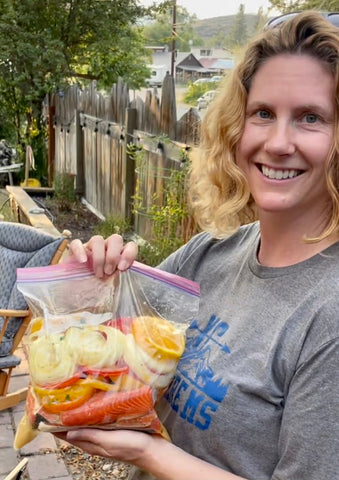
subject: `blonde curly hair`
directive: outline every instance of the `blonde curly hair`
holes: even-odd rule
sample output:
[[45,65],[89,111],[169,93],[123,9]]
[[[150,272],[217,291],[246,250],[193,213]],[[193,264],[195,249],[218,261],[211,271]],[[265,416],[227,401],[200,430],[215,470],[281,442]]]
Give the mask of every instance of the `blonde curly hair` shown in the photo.
[[339,29],[331,25],[320,13],[311,11],[298,14],[276,28],[268,29],[248,45],[243,57],[229,77],[225,78],[218,96],[207,112],[202,125],[200,153],[192,162],[190,175],[189,198],[196,221],[202,229],[209,232],[215,237],[222,238],[236,231],[240,225],[256,219],[255,205],[245,177],[237,165],[236,158],[237,147],[243,132],[247,99],[252,80],[261,65],[270,58],[280,54],[309,55],[325,64],[333,74],[336,84],[335,134],[326,165],[326,175],[328,188],[332,202],[332,216],[325,230],[320,237],[309,241],[318,241],[339,230],[339,130],[338,126],[339,106]]

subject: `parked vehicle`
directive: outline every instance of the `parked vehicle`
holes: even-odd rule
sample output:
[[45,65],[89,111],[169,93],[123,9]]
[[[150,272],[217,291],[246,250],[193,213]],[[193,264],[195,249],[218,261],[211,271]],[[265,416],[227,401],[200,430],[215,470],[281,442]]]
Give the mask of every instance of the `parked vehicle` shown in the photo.
[[161,87],[163,83],[163,81],[165,77],[168,72],[168,68],[164,65],[150,65],[151,73],[151,77],[145,81],[149,87],[155,87],[153,86]]
[[209,78],[201,78],[197,79],[197,80],[193,82],[193,85],[200,85],[206,83],[208,83],[212,80]]
[[215,98],[217,91],[215,90],[210,90],[206,92],[197,100],[197,106],[198,110],[200,110],[207,107],[213,100]]
[[219,75],[214,75],[216,76],[212,76],[210,80],[212,82],[216,83],[221,81],[223,77]]

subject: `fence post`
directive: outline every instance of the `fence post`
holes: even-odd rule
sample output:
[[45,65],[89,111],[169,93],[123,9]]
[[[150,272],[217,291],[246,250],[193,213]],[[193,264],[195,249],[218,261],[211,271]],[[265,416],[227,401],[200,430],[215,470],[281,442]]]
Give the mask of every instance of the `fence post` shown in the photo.
[[48,128],[48,144],[49,142],[48,149],[48,186],[51,187],[53,183],[54,177],[55,152],[55,131],[54,124],[55,106],[50,104],[50,96],[49,98],[49,105]]
[[80,195],[84,195],[85,188],[84,181],[85,183],[84,174],[84,162],[83,139],[83,132],[82,128],[80,124],[80,114],[79,110],[75,109],[74,117],[75,119],[75,136],[76,158],[76,181],[75,190],[76,194]]
[[135,192],[135,162],[133,158],[127,153],[127,144],[133,142],[133,133],[136,128],[137,122],[137,109],[133,108],[126,108],[126,134],[125,139],[126,163],[126,171],[125,206],[125,214],[126,218],[132,223],[133,222],[132,203],[132,197]]

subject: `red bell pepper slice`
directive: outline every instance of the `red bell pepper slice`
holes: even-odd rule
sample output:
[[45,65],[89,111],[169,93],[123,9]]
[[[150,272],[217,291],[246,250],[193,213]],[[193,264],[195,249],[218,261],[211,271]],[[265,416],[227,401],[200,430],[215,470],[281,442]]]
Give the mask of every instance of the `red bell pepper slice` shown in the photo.
[[109,368],[101,368],[87,367],[83,367],[83,373],[94,376],[99,377],[110,378],[110,379],[118,377],[129,372],[129,368],[126,364],[125,366]]
[[78,381],[79,379],[83,377],[83,372],[82,370],[78,370],[73,376],[60,382],[44,384],[39,384],[40,387],[51,390],[54,389],[62,389],[72,385]]
[[106,325],[115,328],[119,330],[123,333],[126,334],[131,333],[131,326],[133,319],[130,317],[118,317],[120,318],[113,319],[106,322]]

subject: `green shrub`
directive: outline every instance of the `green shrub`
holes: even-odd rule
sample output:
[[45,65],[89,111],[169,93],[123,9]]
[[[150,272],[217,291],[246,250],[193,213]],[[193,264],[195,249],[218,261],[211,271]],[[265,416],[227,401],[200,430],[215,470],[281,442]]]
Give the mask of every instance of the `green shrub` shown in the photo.
[[7,194],[5,193],[0,192],[0,221],[2,220],[11,222],[15,221],[14,218],[9,202],[9,198]]
[[53,184],[54,188],[54,199],[58,206],[61,211],[70,211],[74,203],[77,199],[74,186],[74,175],[67,173],[57,173],[55,175]]
[[212,82],[205,82],[207,83],[197,84],[199,85],[190,84],[187,91],[184,96],[183,99],[185,103],[195,106],[197,101],[206,91],[213,90],[216,88],[216,83]]
[[100,222],[95,228],[95,234],[100,235],[106,238],[113,234],[118,234],[122,236],[126,241],[131,233],[132,228],[131,224],[128,220],[120,216],[109,216],[104,220]]
[[[137,183],[136,190],[133,200],[134,213],[146,215],[150,220],[152,231],[151,237],[148,242],[141,242],[139,245],[139,260],[149,265],[154,266],[159,263],[185,243],[195,231],[195,224],[191,221],[186,197],[187,189],[187,177],[190,164],[187,151],[183,149],[181,153],[182,155],[181,168],[169,170],[162,196],[161,205],[156,194],[153,195],[152,204],[147,207],[143,206],[143,201]],[[139,171],[144,167],[144,159],[139,151],[137,164]]]

